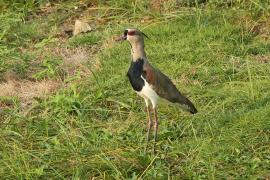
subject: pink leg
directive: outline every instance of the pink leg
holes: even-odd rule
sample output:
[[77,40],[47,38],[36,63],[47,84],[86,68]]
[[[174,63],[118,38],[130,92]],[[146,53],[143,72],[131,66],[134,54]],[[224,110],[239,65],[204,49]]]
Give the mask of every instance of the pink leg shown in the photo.
[[155,147],[157,139],[157,136],[158,132],[157,134],[158,130],[158,120],[156,108],[154,108],[154,118],[155,116],[154,125],[154,154],[155,152]]
[[146,143],[145,152],[146,152],[149,140],[150,131],[152,127],[152,123],[150,110],[150,106],[147,106],[148,120],[147,134],[146,139]]

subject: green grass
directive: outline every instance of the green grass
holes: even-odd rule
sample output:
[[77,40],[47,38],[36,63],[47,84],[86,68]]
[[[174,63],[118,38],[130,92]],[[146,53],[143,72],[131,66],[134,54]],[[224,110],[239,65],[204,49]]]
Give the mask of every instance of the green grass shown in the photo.
[[72,37],[69,41],[69,45],[72,47],[78,47],[91,46],[95,44],[97,44],[101,41],[101,37],[102,38],[100,33],[90,33],[92,34],[80,35]]
[[[235,4],[239,9],[227,6],[225,10],[213,8],[210,2],[209,7],[185,10],[179,9],[167,13],[150,11],[147,5],[134,5],[129,7],[120,0],[109,2],[111,8],[128,8],[124,13],[134,15],[131,22],[126,21],[116,24],[100,25],[96,31],[77,36],[58,44],[58,39],[49,33],[36,33],[35,21],[27,26],[29,33],[22,28],[18,35],[30,41],[25,43],[25,48],[29,48],[26,54],[16,56],[27,56],[25,60],[18,58],[21,63],[16,64],[6,57],[0,65],[1,71],[16,68],[26,76],[33,67],[33,62],[38,61],[38,70],[35,74],[35,80],[46,79],[58,79],[61,68],[62,60],[46,51],[47,47],[90,48],[94,45],[102,46],[103,42],[110,38],[121,34],[123,29],[130,26],[138,26],[151,38],[146,40],[146,53],[150,62],[169,76],[180,90],[194,102],[199,111],[197,115],[191,115],[174,106],[162,102],[158,108],[160,122],[159,137],[156,156],[152,154],[150,148],[148,153],[144,154],[145,139],[147,122],[144,110],[144,101],[133,92],[126,75],[130,62],[130,51],[128,43],[113,43],[107,48],[102,48],[94,55],[100,62],[100,68],[96,68],[91,57],[85,65],[91,73],[83,77],[77,77],[66,86],[45,98],[36,98],[32,105],[22,109],[18,99],[11,97],[2,97],[0,102],[12,107],[0,109],[0,177],[4,179],[87,179],[95,177],[102,179],[197,179],[258,179],[269,178],[270,166],[270,102],[270,79],[269,60],[265,63],[258,60],[262,57],[270,57],[270,44],[266,39],[250,30],[243,21],[237,21],[254,13],[253,18],[259,21],[268,15],[264,8],[262,16],[256,15],[259,4]],[[19,47],[4,44],[5,50],[1,49],[0,54],[7,52],[13,57],[16,51],[12,49]],[[109,21],[114,22],[123,17],[124,11],[117,9]],[[149,14],[154,18],[150,23],[141,24],[140,20],[144,14]],[[45,51],[45,56],[40,61],[34,58],[39,55]],[[100,13],[104,13],[103,5],[100,1]],[[69,3],[60,7],[69,7]],[[19,42],[16,38],[11,42]]]

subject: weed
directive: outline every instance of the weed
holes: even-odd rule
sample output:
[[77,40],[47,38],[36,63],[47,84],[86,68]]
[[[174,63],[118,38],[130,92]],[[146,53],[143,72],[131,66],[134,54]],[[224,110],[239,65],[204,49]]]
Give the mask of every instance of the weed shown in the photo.
[[90,47],[100,42],[101,41],[101,37],[100,33],[88,33],[84,35],[79,35],[72,37],[69,41],[69,45],[72,47],[79,47],[79,46],[83,47],[87,46],[89,47],[90,45]]
[[40,66],[44,69],[40,71],[33,75],[33,79],[34,78],[38,80],[41,79],[50,78],[61,75],[61,70],[59,66],[62,62],[62,60],[61,59],[57,59],[49,57],[46,57]]

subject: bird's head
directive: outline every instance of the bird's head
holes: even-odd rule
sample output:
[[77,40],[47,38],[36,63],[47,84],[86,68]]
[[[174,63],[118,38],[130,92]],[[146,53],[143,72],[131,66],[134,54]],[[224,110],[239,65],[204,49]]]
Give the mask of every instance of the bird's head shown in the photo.
[[124,32],[122,36],[115,40],[118,41],[122,41],[126,40],[130,42],[131,44],[143,42],[144,38],[144,36],[148,38],[149,37],[144,34],[144,33],[137,29],[133,28],[129,29],[124,30]]

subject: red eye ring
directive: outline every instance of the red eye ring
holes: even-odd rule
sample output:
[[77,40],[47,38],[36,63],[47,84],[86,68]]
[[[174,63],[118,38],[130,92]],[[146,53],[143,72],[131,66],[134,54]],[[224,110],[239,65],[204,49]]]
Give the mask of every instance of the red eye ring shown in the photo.
[[135,31],[129,31],[127,34],[131,36],[135,35]]

